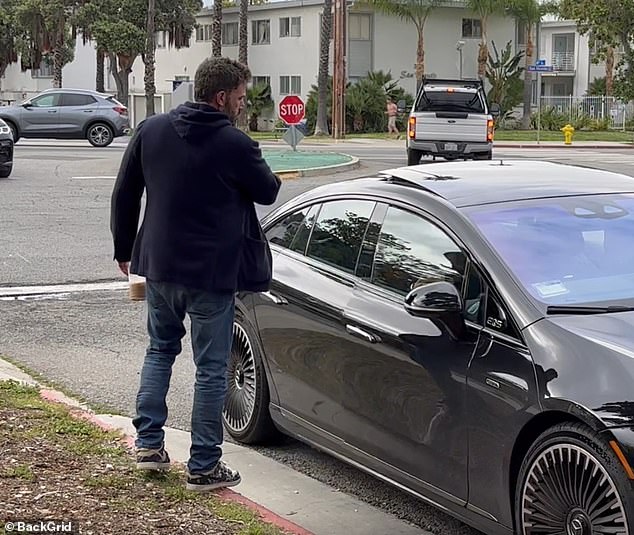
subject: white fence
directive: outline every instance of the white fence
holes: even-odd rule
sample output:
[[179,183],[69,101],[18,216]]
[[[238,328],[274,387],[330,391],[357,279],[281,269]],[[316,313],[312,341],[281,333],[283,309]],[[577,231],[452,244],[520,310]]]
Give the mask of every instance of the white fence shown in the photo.
[[624,103],[613,97],[597,96],[585,96],[581,97],[571,96],[560,97],[542,96],[540,104],[540,114],[555,112],[564,116],[571,123],[581,123],[585,120],[590,121],[606,121],[609,128],[625,130],[628,121],[634,119],[634,102]]

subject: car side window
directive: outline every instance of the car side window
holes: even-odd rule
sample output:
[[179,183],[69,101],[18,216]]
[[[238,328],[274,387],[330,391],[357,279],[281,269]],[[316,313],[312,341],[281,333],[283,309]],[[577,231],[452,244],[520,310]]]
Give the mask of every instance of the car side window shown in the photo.
[[371,280],[373,284],[405,295],[414,288],[424,284],[440,281],[450,281],[461,292],[466,264],[466,255],[450,237],[436,225],[419,216],[391,206],[388,210],[380,232]]
[[61,100],[61,106],[86,106],[94,104],[97,102],[95,98],[90,95],[70,93],[63,93]]
[[293,251],[303,254],[305,254],[308,242],[314,223],[316,217],[320,209],[321,205],[313,205],[310,209],[300,226],[291,243],[289,248]]
[[484,313],[485,303],[486,285],[481,276],[477,268],[470,262],[469,263],[464,291],[464,316],[465,320],[473,322],[479,325],[484,325]]
[[59,94],[49,94],[43,95],[36,97],[29,102],[34,107],[53,107],[59,105]]
[[303,223],[309,211],[309,207],[305,207],[292,213],[266,231],[266,236],[269,242],[288,248],[296,235],[298,230]]
[[366,229],[375,205],[374,201],[350,200],[342,200],[325,203],[322,207],[315,223],[308,247],[307,256],[320,260],[350,273],[354,273],[357,260]]

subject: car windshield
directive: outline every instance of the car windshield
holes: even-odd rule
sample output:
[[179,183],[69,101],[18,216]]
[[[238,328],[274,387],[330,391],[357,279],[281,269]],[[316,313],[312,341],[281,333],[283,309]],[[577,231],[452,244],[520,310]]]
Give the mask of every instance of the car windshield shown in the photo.
[[469,92],[454,90],[450,91],[446,90],[440,90],[430,91],[425,90],[420,96],[416,105],[416,112],[459,112],[476,113],[481,114],[485,112],[483,102],[478,92]]
[[466,208],[466,212],[521,284],[534,298],[547,305],[564,305],[631,302],[634,297],[634,194],[609,194],[520,201]]

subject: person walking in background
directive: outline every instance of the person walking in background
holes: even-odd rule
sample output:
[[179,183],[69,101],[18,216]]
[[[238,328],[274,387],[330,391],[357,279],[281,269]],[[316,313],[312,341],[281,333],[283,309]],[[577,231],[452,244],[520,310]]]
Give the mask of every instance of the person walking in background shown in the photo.
[[390,99],[388,99],[387,104],[387,108],[386,113],[388,117],[388,134],[395,133],[398,140],[400,136],[400,133],[396,125],[396,121],[398,113],[398,109],[397,104]]
[[[267,291],[271,278],[271,253],[255,212],[254,203],[269,205],[275,202],[281,183],[263,159],[258,144],[233,124],[245,106],[246,85],[251,76],[247,66],[226,58],[210,58],[203,61],[196,71],[194,86],[196,103],[188,102],[167,113],[153,116],[139,124],[123,158],[112,195],[111,210],[111,229],[114,241],[114,257],[123,273],[132,272],[146,277],[147,323],[149,342],[141,373],[134,423],[136,429],[137,467],[141,469],[162,469],[170,467],[170,460],[164,446],[164,427],[167,417],[166,401],[174,360],[181,351],[181,340],[185,333],[184,318],[190,316],[192,346],[196,373],[191,425],[191,447],[187,470],[187,489],[201,491],[239,484],[240,475],[221,460],[221,444],[223,440],[222,412],[226,390],[226,365],[231,350],[235,291]],[[147,202],[141,227],[137,234],[141,199],[145,189]]]

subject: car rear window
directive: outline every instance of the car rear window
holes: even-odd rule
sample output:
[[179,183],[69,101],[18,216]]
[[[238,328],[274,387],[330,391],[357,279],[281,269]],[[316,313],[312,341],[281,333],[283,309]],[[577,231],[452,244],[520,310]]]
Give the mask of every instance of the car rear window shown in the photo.
[[439,90],[426,91],[422,92],[416,104],[415,112],[459,112],[476,113],[480,114],[485,113],[485,109],[483,100],[478,92],[474,92]]

